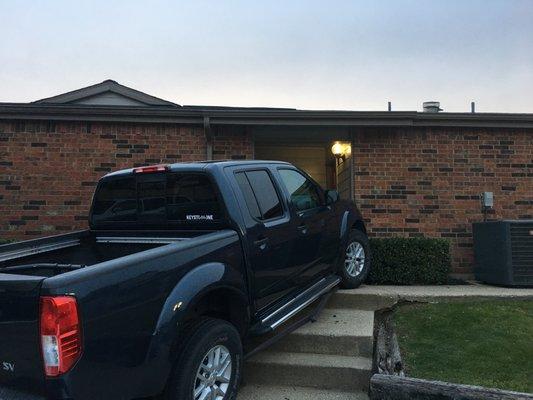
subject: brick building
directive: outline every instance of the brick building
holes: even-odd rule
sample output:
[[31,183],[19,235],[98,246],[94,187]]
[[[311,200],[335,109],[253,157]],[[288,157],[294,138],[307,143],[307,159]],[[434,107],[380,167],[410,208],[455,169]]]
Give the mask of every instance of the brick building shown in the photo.
[[[280,159],[290,161],[306,170],[323,186],[336,187],[343,197],[353,197],[361,207],[372,236],[423,236],[448,238],[452,244],[453,267],[456,274],[470,274],[473,268],[471,222],[483,220],[479,197],[482,191],[494,192],[495,204],[486,217],[513,219],[533,218],[533,114],[410,112],[309,111],[292,109],[180,106],[126,87],[110,80],[99,84],[32,103],[0,103],[0,237],[21,239],[53,234],[84,228],[92,193],[99,177],[110,171],[137,165],[210,159]],[[337,141],[343,157],[334,157],[330,148]]]

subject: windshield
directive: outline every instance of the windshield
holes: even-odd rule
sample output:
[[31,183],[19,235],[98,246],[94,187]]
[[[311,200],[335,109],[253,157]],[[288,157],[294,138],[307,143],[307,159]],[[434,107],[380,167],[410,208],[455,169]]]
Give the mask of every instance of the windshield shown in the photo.
[[91,227],[96,228],[109,228],[117,229],[134,226],[141,228],[158,228],[182,226],[201,226],[207,229],[213,228],[221,223],[222,217],[222,208],[214,186],[206,174],[199,173],[152,173],[129,176],[113,177],[101,181],[95,194],[91,216]]

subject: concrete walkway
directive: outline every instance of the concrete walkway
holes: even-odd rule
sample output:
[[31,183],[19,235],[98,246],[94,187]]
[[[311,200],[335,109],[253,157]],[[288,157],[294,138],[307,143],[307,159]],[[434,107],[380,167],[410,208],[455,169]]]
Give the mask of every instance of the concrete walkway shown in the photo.
[[526,297],[533,298],[533,288],[511,288],[491,286],[482,284],[475,283],[470,285],[421,286],[392,286],[364,285],[357,289],[351,290],[346,290],[341,292],[355,292],[362,295],[367,294],[388,296],[392,295],[405,299],[442,299],[472,297],[500,298],[522,298]]
[[364,285],[357,289],[353,290],[345,290],[337,292],[332,300],[334,306],[346,308],[357,308],[367,310],[377,310],[383,308],[388,308],[401,301],[435,302],[444,301],[468,301],[496,299],[533,299],[533,288],[508,288],[484,285],[478,283],[470,285],[422,286],[384,286]]

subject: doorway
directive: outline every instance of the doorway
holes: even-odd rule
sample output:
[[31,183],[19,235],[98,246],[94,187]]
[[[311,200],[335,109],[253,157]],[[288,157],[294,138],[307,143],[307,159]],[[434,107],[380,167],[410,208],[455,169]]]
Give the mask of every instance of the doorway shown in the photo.
[[328,155],[325,146],[304,146],[292,144],[283,144],[279,145],[267,144],[256,144],[255,149],[255,159],[285,161],[290,163],[305,171],[309,175],[324,188],[330,188],[332,183],[330,177],[328,177],[328,164],[331,164],[331,160],[328,160]]
[[283,143],[277,144],[260,142],[255,144],[255,159],[262,160],[269,160],[286,161],[296,166],[304,171],[308,174],[325,189],[336,189],[339,193],[342,199],[352,199],[352,185],[351,154],[346,154],[341,158],[337,158],[333,156],[331,149],[333,142],[328,142],[320,144],[302,146],[301,144],[289,143]]

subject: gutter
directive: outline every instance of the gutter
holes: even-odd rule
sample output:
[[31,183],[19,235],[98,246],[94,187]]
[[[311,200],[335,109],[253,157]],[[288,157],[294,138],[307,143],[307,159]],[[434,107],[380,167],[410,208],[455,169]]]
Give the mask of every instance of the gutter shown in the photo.
[[191,124],[202,126],[209,136],[213,126],[220,125],[279,126],[329,126],[420,127],[461,127],[484,128],[533,128],[533,114],[489,113],[425,113],[410,111],[324,111],[232,108],[223,110],[214,108],[161,107],[157,106],[143,107],[121,107],[53,105],[10,103],[0,103],[0,120],[30,120],[85,121],[140,123]]

